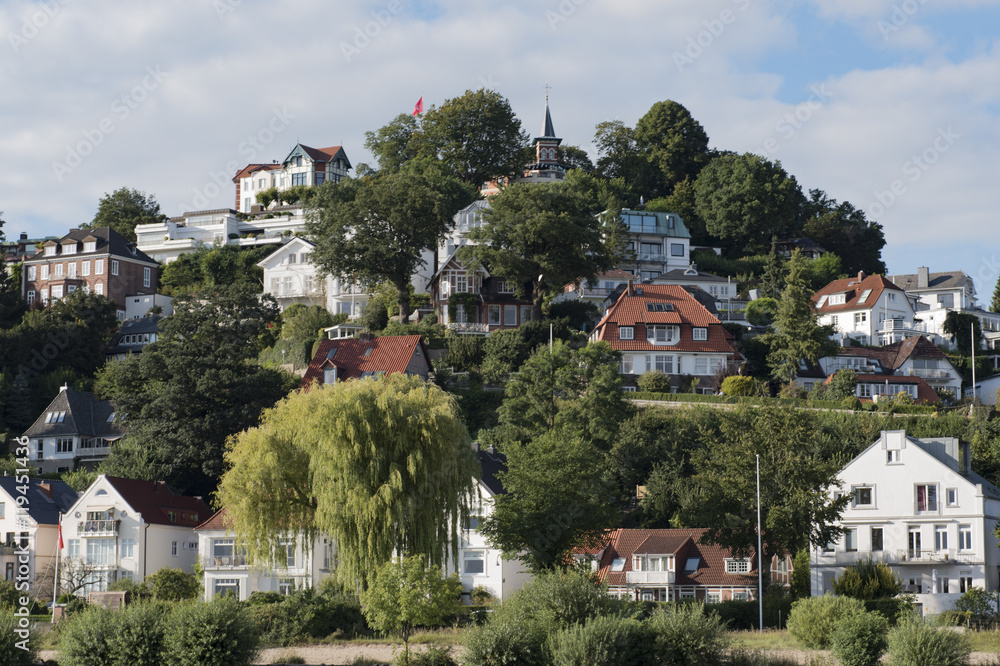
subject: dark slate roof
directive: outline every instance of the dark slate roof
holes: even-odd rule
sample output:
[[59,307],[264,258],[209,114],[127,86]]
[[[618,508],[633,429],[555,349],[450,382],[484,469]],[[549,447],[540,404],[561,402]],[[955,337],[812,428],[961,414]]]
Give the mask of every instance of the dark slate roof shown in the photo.
[[[158,262],[140,250],[115,231],[107,227],[90,229],[75,229],[54,242],[61,246],[68,240],[76,240],[80,245],[76,254],[71,255],[75,258],[87,258],[88,256],[108,254],[158,265]],[[97,239],[95,252],[83,252],[83,240],[90,237]],[[39,251],[27,261],[55,258],[44,256],[44,247],[39,246]]]
[[117,354],[124,354],[130,352],[139,352],[148,343],[134,344],[121,344],[125,335],[150,334],[159,332],[159,325],[164,316],[160,315],[153,315],[148,317],[123,321],[110,342],[106,353],[110,355]]
[[[124,435],[124,430],[116,423],[109,421],[115,410],[109,401],[99,400],[89,393],[63,387],[23,436],[39,438],[64,435],[69,436],[78,435],[88,437],[101,437],[107,439],[117,439]],[[62,422],[46,423],[46,415],[52,412],[66,412]]]
[[[34,478],[29,478],[27,492],[23,495],[28,499],[23,507],[31,518],[40,525],[58,525],[60,513],[66,513],[69,509],[78,499],[78,494],[68,485],[64,481]],[[1,476],[0,481],[0,487],[15,501],[22,496],[21,490],[24,484],[18,484],[14,476]],[[51,499],[48,493],[39,488],[39,483],[51,486]]]
[[554,126],[552,121],[547,98],[546,98],[544,119],[539,138],[550,138],[555,139],[557,136],[554,130]]
[[[105,476],[107,480],[133,509],[142,515],[144,521],[148,523],[194,527],[198,526],[211,512],[208,506],[199,498],[176,494],[163,481],[148,481]],[[168,512],[175,511],[175,520],[171,521]]]
[[918,288],[918,274],[904,274],[887,276],[888,280],[892,281],[895,285],[907,291],[919,291],[925,289],[934,290],[938,289],[963,288],[973,280],[962,271],[951,271],[947,272],[929,273],[927,288]]
[[498,477],[498,473],[503,472],[507,469],[505,456],[491,447],[476,450],[481,469],[481,481],[489,490],[493,495],[503,494],[505,491]]

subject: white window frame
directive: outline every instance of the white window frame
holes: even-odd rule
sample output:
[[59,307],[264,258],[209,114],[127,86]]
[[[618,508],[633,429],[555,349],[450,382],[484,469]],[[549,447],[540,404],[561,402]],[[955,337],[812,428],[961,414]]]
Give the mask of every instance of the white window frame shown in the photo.
[[647,340],[650,344],[657,345],[676,345],[679,338],[678,326],[674,325],[663,325],[649,324],[647,327]]
[[705,327],[694,327],[692,336],[694,341],[707,341],[708,337],[708,329]]
[[[462,571],[464,575],[486,575],[487,562],[486,551],[482,550],[465,550],[462,556]],[[469,564],[475,562],[481,562],[480,571],[469,571]]]
[[973,533],[971,524],[960,524],[958,527],[958,551],[968,552],[973,550]]
[[488,307],[488,325],[501,325],[501,306],[496,304],[490,304]]
[[143,286],[147,288],[151,286],[151,267],[143,267]]
[[618,336],[620,340],[634,340],[634,327],[630,326],[620,326],[618,329]]
[[104,275],[104,259],[95,259],[95,268],[94,275]]
[[85,277],[90,275],[91,262],[89,261],[81,261],[81,275]]
[[112,259],[110,262],[110,274],[113,276],[118,276],[120,271],[120,261]]
[[[852,508],[875,508],[875,490],[874,486],[865,484],[853,485],[851,489],[852,495]],[[869,502],[862,502],[860,498],[862,491],[867,491],[868,498]]]
[[725,558],[725,572],[728,574],[745,574],[750,572],[750,563],[749,559]]

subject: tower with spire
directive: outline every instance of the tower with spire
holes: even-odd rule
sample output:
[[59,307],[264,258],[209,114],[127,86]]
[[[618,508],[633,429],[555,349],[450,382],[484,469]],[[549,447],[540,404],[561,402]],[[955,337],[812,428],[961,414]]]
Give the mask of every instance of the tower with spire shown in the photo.
[[532,140],[536,151],[536,159],[534,163],[526,165],[523,177],[518,179],[519,182],[547,182],[564,179],[566,168],[559,162],[558,148],[563,140],[556,136],[549,106],[549,87],[546,82],[545,91],[545,103],[544,116],[539,135]]

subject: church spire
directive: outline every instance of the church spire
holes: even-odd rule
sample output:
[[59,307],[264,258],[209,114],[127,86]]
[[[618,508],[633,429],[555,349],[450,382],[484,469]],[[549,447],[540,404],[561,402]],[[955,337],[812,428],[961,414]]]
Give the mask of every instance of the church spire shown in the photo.
[[549,91],[550,87],[546,81],[545,88],[545,109],[544,118],[539,138],[556,138],[549,107]]

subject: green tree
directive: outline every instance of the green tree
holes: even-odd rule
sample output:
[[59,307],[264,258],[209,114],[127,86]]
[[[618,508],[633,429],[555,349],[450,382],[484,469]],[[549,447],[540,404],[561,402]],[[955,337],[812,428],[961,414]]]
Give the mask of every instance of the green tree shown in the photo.
[[765,327],[769,326],[773,323],[778,313],[779,303],[774,298],[766,297],[762,297],[748,303],[745,312],[746,321],[752,325]]
[[620,179],[630,191],[627,203],[632,204],[638,201],[639,195],[649,191],[655,175],[654,169],[646,156],[640,152],[636,139],[634,129],[626,125],[621,121],[605,121],[596,125],[595,142],[599,155],[596,165],[596,172],[608,180]]
[[593,172],[595,168],[588,153],[584,150],[576,146],[568,145],[561,145],[558,149],[558,158],[559,162],[571,170],[578,169],[588,173]]
[[806,278],[812,290],[817,291],[831,282],[842,277],[844,273],[842,269],[842,260],[835,254],[829,252],[817,258],[810,260],[806,273]]
[[34,420],[35,416],[32,405],[31,390],[27,375],[23,373],[18,373],[13,380],[9,394],[5,402],[4,421],[9,428],[15,431],[22,432],[28,428]]
[[831,329],[818,325],[811,298],[812,293],[804,277],[808,260],[796,249],[789,262],[789,270],[785,288],[781,294],[773,330],[764,335],[765,342],[771,347],[767,358],[773,378],[789,384],[795,376],[802,362],[816,363],[821,356],[835,353],[836,345],[830,339]]
[[849,368],[839,370],[835,373],[826,388],[823,394],[823,399],[830,400],[841,400],[856,395],[856,390],[858,378],[856,372]]
[[383,171],[398,171],[408,162],[415,159],[431,157],[434,151],[421,128],[421,117],[410,114],[401,114],[377,131],[365,133],[365,147],[376,159],[378,168]]
[[81,228],[96,228],[109,227],[130,242],[136,242],[135,226],[143,224],[156,224],[166,220],[167,216],[162,213],[154,195],[147,195],[143,192],[123,186],[110,194],[106,193],[101,197],[97,211],[92,221],[82,224]]
[[711,245],[712,239],[705,227],[705,223],[697,213],[694,178],[688,177],[674,185],[672,192],[669,196],[653,199],[647,202],[645,210],[653,212],[669,212],[680,216],[691,235],[691,245]]
[[[4,252],[0,252],[0,329],[9,328],[17,323],[24,311],[24,307],[20,294],[21,284],[19,263],[7,268]],[[5,223],[2,216],[4,211],[0,211],[0,244],[4,243],[5,237],[3,227]]]
[[882,226],[877,222],[868,220],[864,212],[848,202],[838,202],[828,197],[822,190],[813,189],[804,207],[804,235],[841,259],[843,273],[856,274],[860,271],[870,274],[885,274],[887,268],[881,258],[881,252],[886,243]]
[[426,140],[442,163],[457,177],[477,189],[492,178],[517,174],[522,169],[521,152],[528,139],[506,98],[492,90],[481,89],[476,91],[467,91],[461,96],[447,100],[439,107],[432,106],[423,116],[422,127]]
[[436,248],[440,239],[451,226],[454,214],[471,200],[470,190],[460,181],[431,170],[419,173],[409,170],[379,174],[358,179],[322,185],[312,203],[313,207],[306,230],[316,244],[312,259],[322,273],[365,285],[373,285],[386,280],[398,291],[399,323],[406,323],[410,315],[409,289],[412,276],[425,262],[421,254],[427,249]]
[[383,633],[399,633],[404,641],[404,664],[409,664],[409,640],[415,628],[440,626],[457,613],[461,605],[462,584],[457,574],[442,578],[440,566],[428,565],[423,556],[410,556],[398,561],[388,561],[378,568],[369,587],[361,593],[362,609],[369,626]]
[[981,324],[978,318],[974,314],[950,311],[946,314],[943,326],[943,332],[951,337],[960,354],[968,356],[971,352],[974,343],[977,351],[981,348],[982,336]]
[[333,316],[324,307],[316,305],[308,306],[301,304],[292,304],[282,314],[282,324],[280,338],[295,342],[312,342],[322,337],[322,331],[326,328],[333,326]]
[[478,467],[454,398],[416,377],[393,374],[383,379],[346,382],[293,394],[263,415],[259,426],[234,437],[226,457],[229,467],[220,485],[218,496],[232,518],[233,530],[253,561],[272,562],[283,552],[280,540],[292,526],[306,531],[309,539],[319,531],[335,540],[338,551],[338,579],[360,585],[395,554],[425,556],[431,564],[440,565],[450,546],[452,560],[457,559],[458,529],[465,519]]
[[159,339],[145,348],[142,354],[106,365],[98,375],[96,389],[101,398],[112,400],[129,433],[102,465],[102,471],[124,477],[166,481],[176,489],[204,495],[213,490],[223,470],[224,443],[229,436],[257,424],[262,410],[273,405],[291,389],[290,378],[279,371],[259,366],[255,360],[260,351],[273,343],[280,315],[274,300],[245,285],[212,288],[174,299],[174,314],[163,320]]
[[254,663],[259,653],[260,634],[247,609],[226,594],[207,603],[190,602],[179,605],[171,612],[166,624],[164,647],[164,662],[173,666],[249,666]]
[[600,216],[593,215],[597,203],[570,183],[562,182],[540,187],[530,184],[516,184],[505,188],[491,199],[491,207],[486,211],[484,224],[469,235],[475,244],[463,246],[458,255],[474,266],[485,266],[491,274],[507,278],[516,284],[518,296],[529,299],[533,302],[532,319],[541,319],[544,299],[550,289],[559,289],[575,279],[595,280],[597,273],[615,266],[624,253],[625,241],[624,229],[616,211],[608,211]]
[[707,527],[706,539],[745,556],[757,548],[757,506],[755,456],[760,456],[761,478],[768,480],[760,486],[764,560],[769,562],[772,555],[794,553],[810,545],[825,545],[842,533],[836,522],[851,498],[832,499],[832,490],[838,483],[836,476],[841,466],[835,454],[841,450],[840,443],[818,429],[809,413],[788,408],[741,406],[736,411],[719,414],[718,434],[711,437],[712,445],[696,451],[691,457],[695,473],[683,483],[681,517],[684,524]]
[[656,102],[647,113],[637,122],[634,134],[637,147],[655,169],[654,189],[646,193],[650,197],[670,195],[677,184],[687,179],[695,179],[709,159],[708,136],[701,124],[696,121],[684,106],[671,100]]
[[197,598],[203,589],[201,583],[195,574],[185,572],[178,568],[171,568],[163,567],[148,577],[146,582],[154,600],[169,601],[180,601]]
[[726,242],[732,253],[739,252],[736,256],[764,252],[772,235],[783,236],[801,227],[799,220],[804,199],[796,179],[785,171],[780,164],[750,153],[739,155],[725,155],[715,158],[703,169],[695,182],[696,208],[710,234]]
[[998,278],[991,300],[990,309],[991,312],[1000,312],[1000,278]]
[[[567,558],[575,548],[596,545],[606,530],[614,526],[618,518],[618,506],[612,500],[615,494],[610,478],[603,470],[603,454],[596,446],[574,433],[557,428],[535,437],[531,443],[507,442],[502,449],[507,459],[507,470],[499,474],[506,493],[494,497],[494,511],[485,520],[481,529],[488,540],[503,551],[506,557],[523,559],[533,573],[565,566]],[[553,493],[552,488],[560,488],[559,493]]]
[[808,548],[803,548],[796,553],[794,558],[790,584],[792,597],[795,599],[801,599],[811,597],[810,555]]

